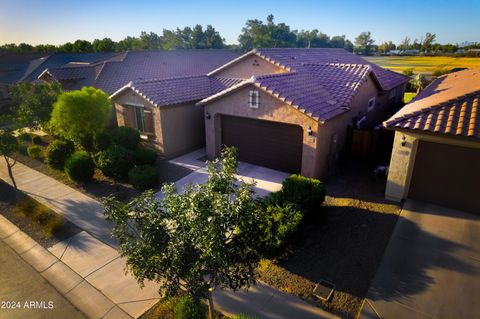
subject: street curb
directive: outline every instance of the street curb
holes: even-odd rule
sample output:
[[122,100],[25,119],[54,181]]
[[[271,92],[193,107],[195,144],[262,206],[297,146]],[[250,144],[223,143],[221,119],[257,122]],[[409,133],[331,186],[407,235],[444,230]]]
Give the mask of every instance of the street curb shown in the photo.
[[[63,296],[85,315],[90,318],[101,319],[111,318],[113,313],[115,318],[134,319],[106,296],[45,248],[38,243],[3,216],[0,214],[0,239],[16,252],[23,260],[31,266]],[[79,293],[83,295],[79,298]]]

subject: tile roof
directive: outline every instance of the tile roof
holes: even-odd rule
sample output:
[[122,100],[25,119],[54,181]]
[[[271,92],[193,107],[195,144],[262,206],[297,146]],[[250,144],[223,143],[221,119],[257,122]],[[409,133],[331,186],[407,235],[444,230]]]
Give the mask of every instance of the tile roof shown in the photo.
[[68,66],[61,68],[50,69],[46,70],[49,75],[56,79],[72,80],[69,89],[78,89],[85,85],[94,86],[103,90],[110,95],[131,81],[139,81],[153,79],[160,79],[186,76],[203,75],[237,57],[237,53],[227,50],[177,50],[175,51],[156,51],[128,52],[106,61],[89,65],[79,66]]
[[29,69],[33,63],[35,61],[48,56],[47,54],[33,53],[4,53],[0,55],[0,83],[13,84],[20,80]]
[[365,82],[368,75],[372,74],[372,70],[370,66],[366,65],[328,63],[326,64],[303,64],[300,72],[295,71],[287,73],[268,75],[253,77],[234,87],[203,100],[198,104],[204,104],[218,98],[234,89],[248,84],[252,84],[264,90],[297,109],[319,121],[326,121],[349,110],[348,106],[361,86]]
[[404,129],[476,138],[480,138],[480,68],[456,72],[440,77],[433,82],[413,100],[388,120],[383,123],[385,127],[396,129]]
[[127,89],[131,89],[148,101],[157,107],[201,100],[206,97],[224,90],[229,87],[243,81],[242,79],[220,78],[209,77],[206,75],[197,75],[193,76],[179,77],[148,80],[131,82],[110,96],[113,98],[122,92]]

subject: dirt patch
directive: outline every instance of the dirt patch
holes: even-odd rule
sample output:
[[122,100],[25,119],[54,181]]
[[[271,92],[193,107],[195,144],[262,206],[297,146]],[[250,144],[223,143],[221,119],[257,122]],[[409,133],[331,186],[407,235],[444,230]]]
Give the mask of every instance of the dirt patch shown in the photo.
[[[324,205],[318,213],[316,220],[303,225],[284,256],[274,261],[263,261],[259,269],[260,277],[263,281],[284,291],[298,296],[344,318],[355,318],[379,264],[400,212],[400,206],[383,199],[385,180],[375,178],[372,166],[356,161],[349,161],[339,167],[337,174],[325,180],[328,195]],[[313,287],[322,280],[333,283],[336,287],[331,299],[326,303],[312,296]]]
[[[81,229],[77,227],[72,223],[65,219],[61,216],[50,210],[43,205],[35,201],[35,203],[50,214],[56,215],[62,222],[53,235],[47,235],[42,228],[41,225],[33,221],[30,217],[20,214],[16,210],[16,200],[14,188],[0,179],[0,213],[11,222],[21,229],[24,232],[45,248],[49,248],[57,243],[73,236],[81,231]],[[28,196],[21,193],[20,200]]]

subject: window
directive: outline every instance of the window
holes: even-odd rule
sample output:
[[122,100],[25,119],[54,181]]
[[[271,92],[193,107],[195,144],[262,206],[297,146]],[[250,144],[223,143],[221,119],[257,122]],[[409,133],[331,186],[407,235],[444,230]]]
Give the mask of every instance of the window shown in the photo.
[[255,90],[250,90],[249,95],[249,100],[248,104],[250,108],[258,109],[260,102],[259,103],[260,94],[259,96],[259,91]]
[[367,111],[372,111],[375,107],[375,101],[376,99],[374,98],[376,97],[372,98],[368,101],[368,107]]
[[142,132],[145,132],[145,116],[144,107],[135,107],[135,111],[136,125],[137,129]]

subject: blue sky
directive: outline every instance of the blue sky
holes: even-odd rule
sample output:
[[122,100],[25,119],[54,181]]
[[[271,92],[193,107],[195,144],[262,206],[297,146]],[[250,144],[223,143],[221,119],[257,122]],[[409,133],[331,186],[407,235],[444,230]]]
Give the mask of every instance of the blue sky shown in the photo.
[[265,21],[268,14],[274,14],[276,22],[285,22],[294,29],[317,29],[331,36],[344,34],[352,41],[361,31],[371,31],[377,44],[389,39],[397,43],[406,35],[412,38],[419,38],[427,31],[436,33],[438,42],[443,43],[457,43],[465,41],[480,41],[480,0],[402,0],[386,0],[382,1],[364,0],[304,1],[300,0],[214,1],[207,0],[191,1],[159,1],[63,0],[0,0],[0,44],[25,42],[33,44],[45,43],[59,44],[80,39],[92,40],[96,38],[109,37],[117,41],[128,35],[138,36],[141,31],[152,31],[160,34],[164,28],[170,29],[198,24],[206,25],[211,23],[226,39],[227,43],[236,43],[238,35],[246,20],[255,18]]

